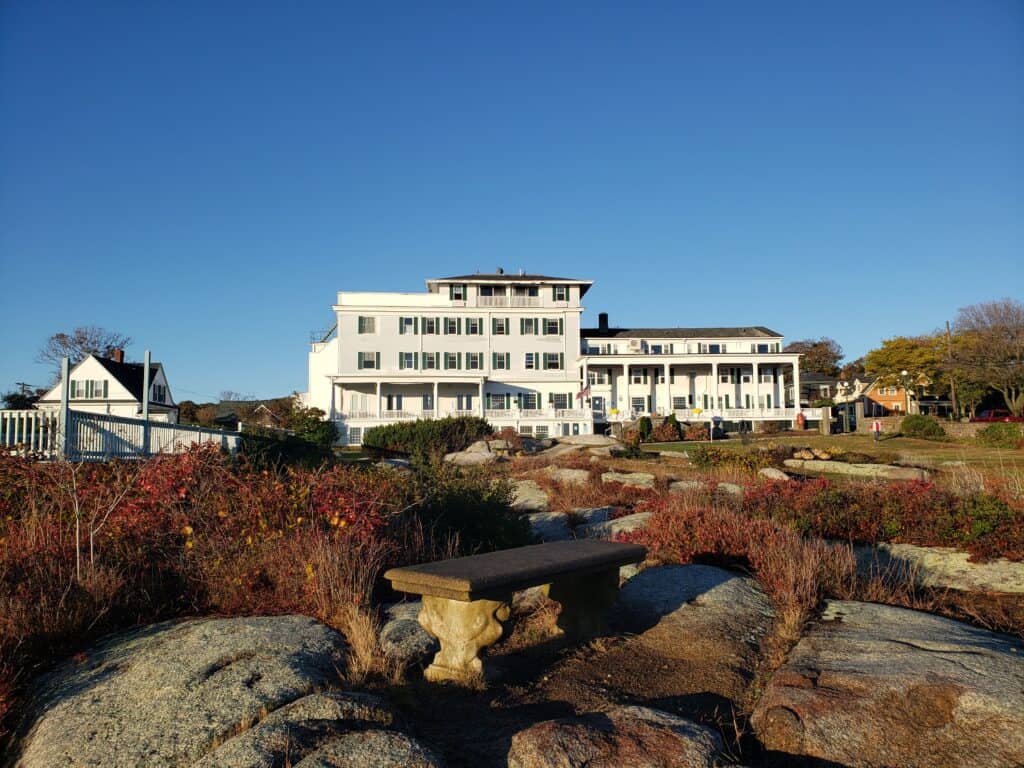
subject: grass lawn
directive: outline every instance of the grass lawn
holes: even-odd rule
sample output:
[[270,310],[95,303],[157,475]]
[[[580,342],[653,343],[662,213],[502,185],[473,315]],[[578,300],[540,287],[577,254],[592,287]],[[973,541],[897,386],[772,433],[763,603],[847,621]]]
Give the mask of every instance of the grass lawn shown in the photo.
[[[799,447],[811,447],[825,449],[839,447],[848,452],[864,453],[885,460],[936,469],[944,462],[962,462],[969,467],[990,473],[1000,473],[1024,475],[1024,451],[987,448],[966,442],[938,442],[906,437],[885,437],[876,443],[870,435],[853,434],[825,436],[808,430],[803,433],[786,433],[753,437],[746,446],[736,437],[714,442],[716,446],[726,450],[746,451],[755,450],[759,443],[772,442]],[[686,451],[691,444],[686,442],[644,444],[643,448],[668,451]]]

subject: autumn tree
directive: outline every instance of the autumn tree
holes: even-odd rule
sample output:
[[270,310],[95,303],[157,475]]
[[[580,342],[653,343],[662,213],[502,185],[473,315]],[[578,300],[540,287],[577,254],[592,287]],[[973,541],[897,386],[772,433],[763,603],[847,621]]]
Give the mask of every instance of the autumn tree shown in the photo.
[[[945,393],[949,391],[949,380],[944,337],[937,333],[913,337],[901,336],[885,340],[880,347],[867,353],[864,358],[864,368],[867,375],[888,384],[901,385],[909,382],[912,388],[919,382],[927,382],[928,389],[936,393]],[[903,371],[908,372],[904,378]]]
[[85,359],[88,355],[93,354],[104,357],[111,357],[115,350],[123,349],[132,343],[132,337],[96,326],[79,326],[70,333],[58,332],[49,337],[37,354],[36,362],[52,365],[54,369],[54,379],[59,378],[62,359],[68,357],[72,366]]
[[1008,409],[1016,416],[1024,415],[1024,304],[1014,299],[1006,298],[973,305],[960,309],[954,325],[956,336],[954,347],[954,360],[957,371],[965,376],[968,381],[988,386],[1001,394]]
[[838,363],[843,357],[842,347],[833,339],[822,337],[818,339],[808,339],[793,341],[784,348],[784,352],[801,354],[800,370],[813,372],[832,377],[838,376],[840,369]]
[[851,361],[844,363],[840,369],[839,374],[840,379],[851,382],[857,379],[864,379],[866,375],[864,364],[864,356]]

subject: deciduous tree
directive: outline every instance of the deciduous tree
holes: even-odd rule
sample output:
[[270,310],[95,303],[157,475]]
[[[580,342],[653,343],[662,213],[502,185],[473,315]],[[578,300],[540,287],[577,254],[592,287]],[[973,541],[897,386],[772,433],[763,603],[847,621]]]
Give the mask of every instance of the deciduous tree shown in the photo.
[[[883,341],[882,346],[867,353],[864,358],[864,367],[867,375],[889,384],[916,384],[925,379],[929,392],[946,394],[949,390],[949,380],[946,361],[945,339],[942,335],[936,333],[914,337],[900,336]],[[907,371],[907,377],[903,376],[902,371]]]
[[1014,299],[1005,298],[961,308],[954,324],[956,335],[954,350],[955,366],[969,381],[989,386],[1001,394],[1009,410],[1016,416],[1024,414],[1024,304]]
[[91,354],[107,357],[111,357],[115,350],[123,349],[132,343],[132,338],[115,331],[110,331],[98,326],[79,326],[68,333],[58,332],[49,337],[37,354],[36,361],[54,366],[54,379],[59,377],[62,358],[68,357],[73,366]]
[[814,372],[829,376],[836,376],[840,373],[839,362],[843,356],[842,348],[834,339],[823,337],[817,339],[808,339],[793,341],[784,348],[784,352],[801,354],[800,367],[802,371]]

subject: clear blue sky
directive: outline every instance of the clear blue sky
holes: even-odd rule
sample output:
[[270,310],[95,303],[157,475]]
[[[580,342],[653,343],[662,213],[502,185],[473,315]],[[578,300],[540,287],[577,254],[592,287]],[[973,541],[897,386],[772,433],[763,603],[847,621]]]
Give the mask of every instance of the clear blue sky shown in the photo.
[[504,267],[594,280],[584,322],[605,309],[617,325],[767,325],[793,339],[827,334],[855,358],[887,336],[931,331],[967,304],[1003,296],[1024,298],[1024,7],[1018,0],[900,2],[447,3],[94,2],[0,2],[0,391],[20,380],[44,384],[49,373],[32,358],[48,334],[88,323],[123,331],[166,364],[176,398],[208,399],[227,389],[268,397],[306,388],[307,333],[328,326],[336,290],[422,290],[424,278]]

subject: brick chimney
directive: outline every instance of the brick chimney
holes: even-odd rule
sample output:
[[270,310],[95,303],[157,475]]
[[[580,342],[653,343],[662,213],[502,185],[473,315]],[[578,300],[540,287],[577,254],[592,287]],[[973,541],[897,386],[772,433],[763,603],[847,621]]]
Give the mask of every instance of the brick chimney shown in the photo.
[[124,363],[124,350],[120,348],[114,348],[111,353],[111,359],[116,362],[120,363]]
[[608,322],[609,318],[608,313],[604,312],[598,314],[599,331],[603,332],[607,332],[609,327]]

